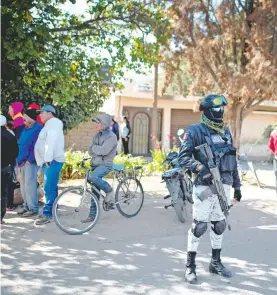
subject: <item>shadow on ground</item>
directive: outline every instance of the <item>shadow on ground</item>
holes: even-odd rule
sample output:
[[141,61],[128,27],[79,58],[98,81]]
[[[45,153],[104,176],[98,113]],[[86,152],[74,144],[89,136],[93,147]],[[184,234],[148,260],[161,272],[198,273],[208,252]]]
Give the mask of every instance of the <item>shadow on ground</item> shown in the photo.
[[2,294],[30,294],[34,295],[55,294],[149,294],[213,294],[277,294],[277,262],[276,258],[277,226],[277,217],[257,209],[253,210],[250,206],[248,201],[243,202],[233,210],[230,220],[233,231],[226,233],[224,241],[223,262],[232,269],[234,276],[230,281],[207,272],[208,265],[210,258],[210,246],[208,234],[204,235],[197,259],[197,270],[200,282],[195,286],[188,286],[184,281],[184,264],[186,255],[185,248],[187,232],[190,224],[181,224],[177,221],[173,210],[164,210],[163,206],[168,202],[156,198],[156,193],[147,196],[143,210],[136,218],[128,219],[119,216],[118,212],[112,212],[101,216],[100,222],[90,233],[80,236],[70,236],[60,231],[53,223],[40,228],[34,227],[31,219],[14,218],[15,215],[8,215],[7,224],[2,227]]

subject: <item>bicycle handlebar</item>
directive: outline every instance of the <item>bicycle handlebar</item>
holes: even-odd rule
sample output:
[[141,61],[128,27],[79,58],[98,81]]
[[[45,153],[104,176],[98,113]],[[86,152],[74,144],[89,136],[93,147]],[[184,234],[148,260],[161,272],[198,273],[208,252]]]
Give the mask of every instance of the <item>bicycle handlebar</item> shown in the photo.
[[85,161],[92,159],[91,158],[91,157],[87,158],[82,159],[82,161],[81,161],[76,165],[78,166],[82,166],[83,168]]

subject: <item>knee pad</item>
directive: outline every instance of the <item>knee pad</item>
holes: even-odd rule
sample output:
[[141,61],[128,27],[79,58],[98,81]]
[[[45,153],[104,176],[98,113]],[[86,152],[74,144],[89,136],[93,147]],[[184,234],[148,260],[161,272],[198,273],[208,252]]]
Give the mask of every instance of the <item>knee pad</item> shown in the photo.
[[226,221],[224,220],[220,220],[222,221],[213,221],[211,222],[212,224],[211,228],[216,235],[222,235],[226,228]]
[[192,232],[195,237],[199,238],[206,232],[207,228],[207,222],[203,222],[194,220],[194,222],[192,228]]

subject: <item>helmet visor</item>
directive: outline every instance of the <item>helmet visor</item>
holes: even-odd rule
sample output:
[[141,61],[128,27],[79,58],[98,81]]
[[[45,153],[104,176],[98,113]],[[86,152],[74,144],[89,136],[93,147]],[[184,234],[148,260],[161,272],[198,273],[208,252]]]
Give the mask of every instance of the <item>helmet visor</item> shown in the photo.
[[215,97],[212,101],[214,106],[215,107],[223,105],[227,105],[227,101],[225,97],[222,95],[223,96],[219,96]]
[[212,107],[212,110],[215,112],[223,112],[224,108],[224,106],[220,106],[218,107]]

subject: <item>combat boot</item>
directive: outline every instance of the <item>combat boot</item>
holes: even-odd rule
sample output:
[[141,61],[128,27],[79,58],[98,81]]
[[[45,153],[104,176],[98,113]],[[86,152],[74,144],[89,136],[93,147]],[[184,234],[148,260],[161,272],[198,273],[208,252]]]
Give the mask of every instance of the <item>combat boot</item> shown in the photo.
[[185,277],[186,281],[190,284],[196,284],[197,280],[196,271],[196,267],[195,262],[196,252],[188,252],[187,255],[187,259],[186,268]]
[[220,275],[224,277],[228,278],[232,277],[232,272],[226,268],[224,266],[221,262],[220,255],[221,249],[212,249],[212,256],[209,268],[210,273],[212,273]]

